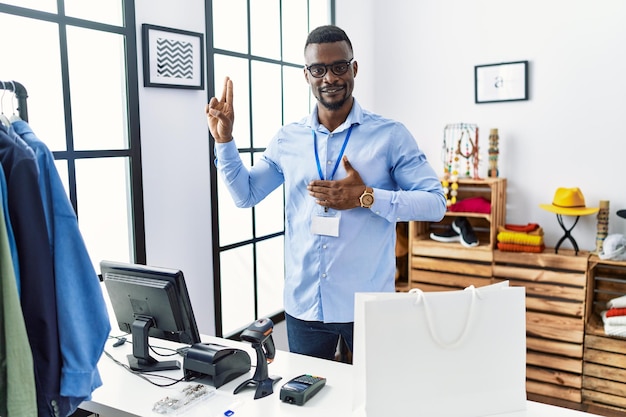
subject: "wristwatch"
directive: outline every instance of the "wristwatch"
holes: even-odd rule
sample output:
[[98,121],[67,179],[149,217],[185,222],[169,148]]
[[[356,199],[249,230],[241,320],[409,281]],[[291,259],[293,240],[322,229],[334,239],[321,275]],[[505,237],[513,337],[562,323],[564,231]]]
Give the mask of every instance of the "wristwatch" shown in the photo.
[[359,198],[360,203],[361,207],[370,209],[374,202],[374,198],[373,189],[369,187],[366,187],[363,193]]

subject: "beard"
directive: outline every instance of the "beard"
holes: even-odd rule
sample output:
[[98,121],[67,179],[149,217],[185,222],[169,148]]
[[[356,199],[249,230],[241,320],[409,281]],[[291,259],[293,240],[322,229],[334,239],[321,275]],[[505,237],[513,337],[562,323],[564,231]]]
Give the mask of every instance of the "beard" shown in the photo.
[[333,111],[338,110],[348,101],[349,97],[350,96],[345,96],[341,99],[338,101],[330,102],[323,99],[323,97],[322,93],[318,90],[318,94],[316,97],[319,104],[320,104],[328,110]]

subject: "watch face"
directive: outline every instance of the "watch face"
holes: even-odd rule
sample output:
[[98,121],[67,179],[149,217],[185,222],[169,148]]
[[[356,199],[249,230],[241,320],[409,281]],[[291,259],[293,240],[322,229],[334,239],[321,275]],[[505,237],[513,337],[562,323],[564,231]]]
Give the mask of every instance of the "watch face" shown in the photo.
[[364,194],[361,199],[362,205],[367,206],[371,206],[373,203],[374,199],[372,195],[370,194]]

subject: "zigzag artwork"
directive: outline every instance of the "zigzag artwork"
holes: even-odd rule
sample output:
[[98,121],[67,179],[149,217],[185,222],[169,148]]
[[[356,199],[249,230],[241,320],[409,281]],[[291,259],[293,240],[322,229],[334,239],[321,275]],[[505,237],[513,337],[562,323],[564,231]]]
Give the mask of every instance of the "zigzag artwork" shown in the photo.
[[157,38],[157,73],[159,77],[186,79],[193,79],[193,45],[189,42],[177,41],[164,38]]

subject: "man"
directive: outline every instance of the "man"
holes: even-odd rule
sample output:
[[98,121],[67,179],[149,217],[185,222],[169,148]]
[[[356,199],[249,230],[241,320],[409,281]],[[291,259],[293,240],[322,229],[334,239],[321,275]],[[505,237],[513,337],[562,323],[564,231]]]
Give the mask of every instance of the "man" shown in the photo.
[[306,40],[304,76],[317,100],[317,106],[308,117],[282,127],[271,141],[260,160],[248,171],[243,165],[232,137],[233,121],[233,82],[227,76],[221,99],[213,97],[206,106],[209,128],[215,141],[216,165],[238,207],[252,207],[283,183],[285,187],[285,282],[284,303],[290,351],[328,359],[333,359],[340,335],[352,351],[354,310],[354,293],[359,292],[393,292],[395,273],[395,226],[398,221],[440,221],[446,211],[446,203],[440,181],[409,132],[402,124],[371,113],[361,108],[352,95],[358,64],[353,57],[352,44],[343,30],[335,26],[322,26],[312,31]]

